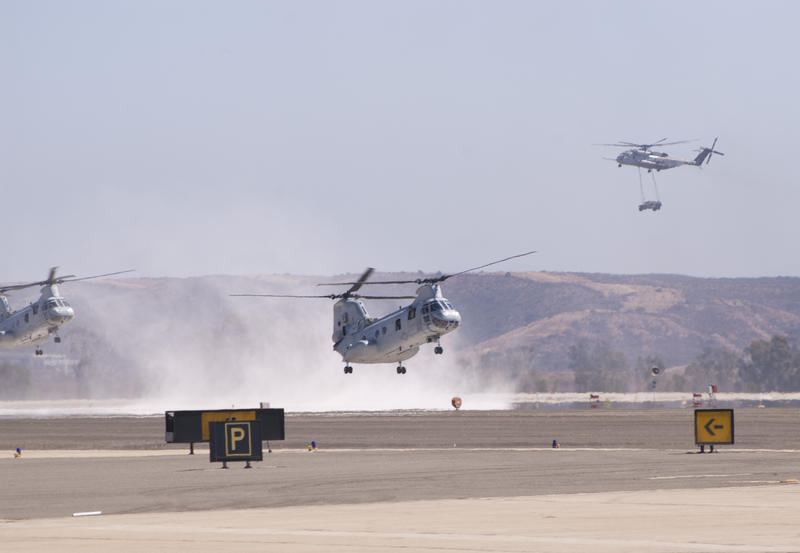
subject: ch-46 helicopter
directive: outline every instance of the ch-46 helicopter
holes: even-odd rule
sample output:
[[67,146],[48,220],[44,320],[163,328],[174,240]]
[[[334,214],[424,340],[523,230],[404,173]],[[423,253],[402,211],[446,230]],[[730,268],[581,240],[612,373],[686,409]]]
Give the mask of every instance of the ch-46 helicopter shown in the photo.
[[686,143],[691,141],[664,142],[665,138],[651,144],[639,144],[628,142],[620,142],[612,144],[601,144],[607,146],[632,148],[621,153],[614,159],[620,168],[624,165],[629,165],[647,169],[649,173],[653,170],[659,171],[685,165],[700,166],[704,163],[709,164],[712,154],[725,155],[714,149],[718,139],[716,137],[711,147],[704,147],[699,150],[699,154],[692,160],[686,160],[670,156],[666,153],[653,151],[651,148]]
[[[52,335],[55,343],[61,343],[58,333],[59,328],[74,318],[74,310],[64,297],[60,295],[58,286],[65,282],[72,282],[116,275],[133,271],[129,270],[78,278],[74,275],[56,276],[57,267],[52,267],[46,280],[30,283],[10,285],[0,285],[0,349],[10,349],[19,347],[38,346],[43,343]],[[39,299],[16,311],[11,311],[5,292],[20,290],[35,286],[42,286]],[[34,355],[43,355],[43,350],[37,347]]]
[[[406,374],[406,369],[401,363],[416,355],[422,345],[436,342],[434,354],[442,354],[441,337],[455,330],[461,323],[461,315],[442,294],[440,283],[447,279],[537,252],[529,251],[452,274],[446,274],[436,277],[405,280],[367,282],[374,269],[369,267],[355,282],[324,283],[319,286],[351,286],[344,293],[321,295],[239,294],[232,296],[292,298],[324,298],[336,300],[333,311],[333,349],[339,353],[345,363],[344,374],[353,374],[351,363],[372,364],[397,363],[397,374]],[[376,296],[355,294],[363,285],[391,285],[395,284],[419,284],[415,296]],[[413,299],[410,304],[382,317],[370,317],[362,300]]]

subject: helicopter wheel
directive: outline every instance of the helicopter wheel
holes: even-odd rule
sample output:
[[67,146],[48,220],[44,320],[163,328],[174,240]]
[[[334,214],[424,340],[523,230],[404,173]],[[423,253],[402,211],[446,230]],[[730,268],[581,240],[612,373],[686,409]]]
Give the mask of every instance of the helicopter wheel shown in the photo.
[[57,343],[61,343],[61,338],[58,336],[57,335],[54,339],[54,342]]
[[434,349],[434,353],[437,354],[443,354],[443,348],[440,346],[436,346]]
[[397,368],[397,374],[406,374],[406,368],[401,365],[400,364]]
[[350,366],[348,365],[344,367],[344,373],[347,374],[352,374],[353,370],[354,369]]
[[35,355],[38,356],[44,355],[43,354],[43,350],[39,349],[36,349],[35,351]]

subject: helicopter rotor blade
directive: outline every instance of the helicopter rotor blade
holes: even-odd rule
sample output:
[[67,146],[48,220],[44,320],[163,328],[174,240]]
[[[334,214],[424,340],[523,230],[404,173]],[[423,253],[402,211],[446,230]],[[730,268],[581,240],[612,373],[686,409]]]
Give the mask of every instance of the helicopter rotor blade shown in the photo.
[[[706,165],[709,163],[711,158],[714,153],[719,153],[714,150],[715,147],[718,139],[718,137],[715,137],[711,147],[709,149],[709,154],[707,158],[706,159]],[[725,154],[720,154],[723,155]]]
[[337,299],[350,298],[375,300],[390,299],[415,299],[417,296],[368,296],[364,295],[343,293],[344,294],[314,295],[296,295],[274,294],[230,294],[231,297],[262,297],[279,298],[302,299]]
[[64,282],[71,282],[121,274],[133,271],[134,269],[104,274],[78,278],[73,278],[77,275],[65,275],[56,277],[56,274],[58,267],[51,267],[46,280],[16,285],[0,287],[0,293],[4,293],[8,291],[20,290],[37,286],[50,286],[56,284],[60,284]]
[[456,273],[448,274],[444,274],[440,276],[420,279],[408,280],[386,281],[374,281],[365,284],[375,285],[382,284],[433,284],[441,282],[453,277],[494,265],[513,259],[526,256],[536,253],[538,252],[536,250],[514,255],[479,266],[464,270]]
[[273,298],[316,299],[336,299],[336,297],[341,295],[329,294],[331,295],[297,295],[275,294],[229,294],[229,296],[234,297],[268,297]]
[[452,277],[474,271],[491,266],[513,259],[530,255],[537,253],[535,250],[519,254],[518,254],[495,261],[489,263],[452,274],[439,277],[442,281]]
[[316,286],[336,286],[349,285],[350,287],[346,292],[338,294],[320,295],[297,295],[275,294],[229,294],[233,297],[262,297],[308,299],[346,299],[350,298],[374,300],[401,299],[415,299],[417,296],[383,296],[361,295],[353,293],[365,285],[394,284],[432,284],[444,281],[452,277],[460,275],[504,262],[513,259],[537,253],[535,250],[511,256],[452,274],[447,274],[432,278],[409,280],[379,281],[367,282],[375,268],[369,268],[354,282],[342,282],[320,283]]
[[415,299],[417,296],[378,296],[356,295],[352,295],[348,297],[354,298],[374,300],[402,299]]
[[636,148],[646,152],[655,146],[668,146],[686,143],[694,141],[696,139],[667,142],[663,142],[668,139],[666,137],[652,143],[636,143],[625,141],[618,141],[617,143],[599,144],[594,144],[597,145],[630,148]]
[[374,271],[374,268],[368,267],[358,280],[351,286],[345,294],[349,294],[356,291],[360,289],[363,284],[364,284]]
[[71,282],[93,279],[123,274],[136,271],[134,269],[130,269],[128,270],[119,271],[97,275],[90,276],[77,278],[71,278],[76,276],[74,275],[69,275],[61,277],[55,280],[56,283]]
[[[400,284],[413,283],[417,281],[405,280],[401,281],[388,281],[366,282],[362,282],[361,285],[389,284]],[[331,283],[318,283],[317,286],[333,286],[354,285],[358,283],[354,282],[333,282]]]

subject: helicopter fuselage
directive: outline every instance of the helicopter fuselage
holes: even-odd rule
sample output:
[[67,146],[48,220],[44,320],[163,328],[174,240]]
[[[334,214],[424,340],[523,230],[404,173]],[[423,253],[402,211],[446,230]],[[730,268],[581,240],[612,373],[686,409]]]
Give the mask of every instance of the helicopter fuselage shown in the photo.
[[40,299],[17,311],[11,311],[6,297],[0,294],[0,349],[8,349],[39,345],[47,340],[74,317],[74,310],[65,299],[60,296],[56,285],[42,287]]
[[417,289],[417,296],[411,304],[380,318],[370,319],[362,302],[357,299],[345,298],[338,301],[334,310],[334,350],[341,354],[343,360],[347,363],[382,363],[401,362],[415,355],[421,345],[438,341],[444,335],[456,329],[461,324],[461,316],[443,296],[438,284],[426,284]]
[[671,157],[664,153],[649,151],[644,151],[637,149],[633,149],[621,153],[617,156],[616,160],[619,165],[629,165],[657,171],[668,169],[684,165],[697,165],[696,161],[689,161]]
[[649,171],[655,170],[659,171],[685,165],[696,166],[701,166],[704,161],[708,162],[712,153],[723,154],[713,149],[717,141],[716,138],[711,148],[705,147],[700,149],[700,153],[696,156],[694,160],[686,160],[669,156],[668,154],[640,148],[627,150],[618,155],[616,159],[618,166],[629,165],[647,169]]

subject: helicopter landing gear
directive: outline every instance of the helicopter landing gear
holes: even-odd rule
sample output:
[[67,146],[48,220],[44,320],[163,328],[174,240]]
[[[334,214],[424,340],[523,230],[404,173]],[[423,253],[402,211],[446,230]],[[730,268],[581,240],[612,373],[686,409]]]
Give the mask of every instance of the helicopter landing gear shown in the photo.
[[434,353],[437,354],[443,354],[443,348],[440,346],[436,346],[434,349]]
[[59,336],[55,336],[54,338],[54,342],[57,343],[61,343],[61,338]]
[[37,348],[35,351],[35,355],[38,356],[44,355],[43,354],[43,350]]
[[344,368],[344,373],[347,374],[351,374],[353,373],[353,369],[352,366],[348,365],[347,364]]
[[406,374],[406,368],[401,365],[398,365],[397,370],[397,374]]

